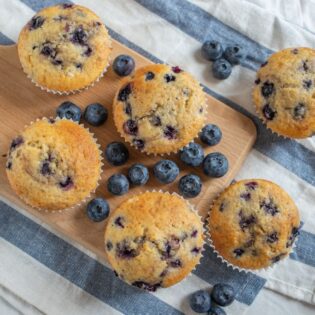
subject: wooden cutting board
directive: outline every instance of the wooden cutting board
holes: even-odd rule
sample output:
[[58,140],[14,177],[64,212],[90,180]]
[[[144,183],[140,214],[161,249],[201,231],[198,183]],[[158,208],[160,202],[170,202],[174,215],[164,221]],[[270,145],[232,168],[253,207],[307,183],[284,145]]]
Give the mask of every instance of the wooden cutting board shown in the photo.
[[[70,100],[77,104],[83,109],[92,102],[99,102],[107,107],[109,111],[109,119],[103,126],[90,128],[97,138],[103,150],[110,141],[123,141],[118,134],[114,126],[111,110],[112,99],[119,84],[120,78],[109,68],[108,73],[93,87],[79,94],[68,96],[61,96],[53,95],[39,89],[25,76],[20,65],[17,54],[17,47],[13,46],[0,46],[0,194],[0,198],[7,200],[30,214],[59,232],[95,253],[100,257],[104,257],[103,244],[103,236],[104,222],[94,223],[89,220],[85,213],[85,206],[57,213],[50,213],[40,212],[25,205],[11,189],[8,183],[5,170],[6,154],[11,141],[24,127],[37,118],[55,116],[55,111],[61,102]],[[221,152],[227,156],[230,166],[229,171],[224,177],[217,179],[208,178],[202,173],[201,168],[195,169],[182,164],[176,155],[171,155],[170,158],[176,161],[180,167],[181,173],[174,183],[167,185],[161,185],[152,175],[152,165],[161,158],[141,154],[129,146],[130,158],[127,164],[120,167],[112,167],[105,161],[101,182],[95,194],[108,199],[112,210],[125,199],[141,191],[148,190],[165,190],[178,192],[177,186],[180,176],[192,172],[197,173],[203,179],[203,189],[199,196],[190,200],[196,207],[201,215],[205,216],[213,198],[231,182],[237,173],[254,143],[256,136],[256,128],[250,119],[227,106],[213,97],[208,96],[208,121],[217,125],[222,129],[223,135],[222,141],[216,146],[205,148],[206,153],[217,151]],[[106,187],[106,181],[114,173],[120,172],[127,174],[128,167],[135,162],[140,162],[150,167],[150,181],[143,187],[131,188],[128,194],[118,197],[108,193]],[[152,63],[144,57],[115,41],[113,45],[113,58],[122,53],[131,55],[135,59],[137,67]]]

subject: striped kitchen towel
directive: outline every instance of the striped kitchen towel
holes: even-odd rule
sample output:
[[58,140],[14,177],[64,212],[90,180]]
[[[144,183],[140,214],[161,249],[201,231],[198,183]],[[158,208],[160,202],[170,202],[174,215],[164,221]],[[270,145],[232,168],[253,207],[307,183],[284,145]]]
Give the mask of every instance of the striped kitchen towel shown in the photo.
[[[299,46],[313,47],[315,38],[313,14],[315,5],[314,1],[220,0],[127,0],[80,0],[75,2],[89,7],[101,17],[109,29],[112,37],[155,62],[163,62],[180,66],[191,73],[204,85],[207,92],[233,108],[252,118],[258,129],[258,139],[236,179],[256,177],[269,179],[279,184],[292,196],[300,210],[304,224],[295,249],[288,260],[269,271],[256,274],[234,271],[221,264],[208,246],[202,262],[189,278],[176,286],[153,293],[144,293],[116,278],[106,263],[84,249],[79,247],[16,207],[4,200],[0,202],[0,297],[18,309],[22,309],[24,314],[101,314],[193,314],[189,307],[187,297],[193,291],[220,282],[229,282],[238,290],[237,301],[228,308],[229,314],[243,314],[255,300],[263,286],[299,300],[315,305],[315,146],[314,137],[306,140],[289,140],[278,137],[266,129],[256,117],[251,100],[251,92],[256,70],[272,52],[288,47]],[[209,65],[200,56],[200,43],[209,38],[216,39],[227,44],[240,44],[248,50],[248,56],[244,65],[235,67],[229,80],[219,82],[212,77]],[[0,0],[0,44],[11,44],[16,41],[21,28],[36,11],[46,6],[65,1],[45,0]],[[10,265],[14,271],[10,272]]]

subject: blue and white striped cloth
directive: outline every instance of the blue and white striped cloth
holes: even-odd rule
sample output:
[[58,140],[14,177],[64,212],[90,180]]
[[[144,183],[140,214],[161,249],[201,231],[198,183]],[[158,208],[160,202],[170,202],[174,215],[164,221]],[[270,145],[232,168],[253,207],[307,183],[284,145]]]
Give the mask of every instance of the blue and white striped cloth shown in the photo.
[[[4,200],[0,202],[0,314],[126,314],[130,315],[181,314],[193,314],[189,307],[187,298],[191,292],[201,288],[206,288],[218,282],[230,282],[237,290],[237,301],[228,308],[228,314],[314,314],[315,308],[315,138],[295,141],[277,137],[265,128],[256,117],[251,100],[251,92],[256,70],[272,52],[288,47],[299,46],[314,47],[315,5],[314,0],[193,0],[189,1],[183,0],[80,0],[75,2],[89,7],[97,13],[109,28],[112,37],[154,61],[178,65],[195,75],[205,87],[207,92],[233,108],[252,118],[256,124],[258,132],[257,141],[236,179],[257,177],[271,180],[281,185],[293,198],[300,209],[304,224],[294,252],[287,260],[271,270],[254,274],[234,271],[222,265],[208,247],[201,264],[188,279],[173,287],[152,293],[145,293],[125,284],[114,276],[108,265],[93,254],[57,234],[45,225]],[[247,48],[249,54],[245,64],[234,68],[231,77],[222,83],[212,78],[209,64],[200,57],[200,44],[209,37],[228,44],[237,43]],[[34,13],[43,7],[64,1],[48,0],[0,0],[0,44],[11,44],[16,41],[21,28]]]

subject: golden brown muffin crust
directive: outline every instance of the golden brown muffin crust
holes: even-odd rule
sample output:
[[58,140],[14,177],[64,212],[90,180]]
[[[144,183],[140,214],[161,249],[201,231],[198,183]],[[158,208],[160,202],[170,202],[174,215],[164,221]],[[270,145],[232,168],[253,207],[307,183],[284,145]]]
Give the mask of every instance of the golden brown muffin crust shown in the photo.
[[59,210],[73,206],[89,196],[90,192],[95,190],[101,173],[101,158],[99,148],[91,134],[84,128],[73,121],[65,120],[52,120],[44,119],[35,122],[29,126],[18,136],[13,140],[9,151],[7,163],[7,175],[12,188],[26,203],[36,208],[51,210]]
[[193,140],[203,126],[205,122],[207,111],[207,107],[205,95],[199,84],[191,75],[177,67],[172,67],[162,64],[144,66],[136,71],[133,77],[124,79],[120,86],[114,100],[113,108],[114,120],[119,133],[128,141],[139,149],[149,153],[159,154],[175,152]]
[[203,245],[203,226],[200,218],[187,202],[177,195],[159,192],[146,192],[132,197],[120,205],[111,215],[108,221],[105,232],[105,246],[108,259],[113,268],[122,279],[131,284],[150,290],[155,290],[158,286],[167,287],[173,285],[187,276],[199,262]]
[[67,92],[84,88],[90,85],[99,78],[108,64],[111,50],[111,41],[106,28],[98,16],[90,10],[82,6],[77,5],[65,6],[62,4],[45,8],[37,13],[24,27],[19,35],[18,46],[19,57],[23,68],[27,75],[39,85],[51,90]]
[[265,180],[257,179],[250,179],[237,182],[228,187],[215,201],[209,216],[209,231],[214,247],[223,258],[230,263],[236,266],[247,269],[259,269],[268,267],[279,260],[284,258],[290,253],[294,240],[297,235],[300,224],[299,213],[297,208],[293,201],[283,189],[274,183]]

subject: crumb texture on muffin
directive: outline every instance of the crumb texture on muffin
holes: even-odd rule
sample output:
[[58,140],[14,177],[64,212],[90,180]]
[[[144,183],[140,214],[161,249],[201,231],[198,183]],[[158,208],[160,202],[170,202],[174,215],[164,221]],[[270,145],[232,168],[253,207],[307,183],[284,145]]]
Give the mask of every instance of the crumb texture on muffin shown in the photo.
[[228,187],[215,201],[209,215],[209,232],[214,247],[223,258],[230,263],[236,266],[247,269],[259,269],[268,267],[287,256],[290,252],[294,241],[299,232],[300,222],[299,213],[297,208],[290,196],[281,188],[277,185],[269,181],[258,179],[251,179],[237,182]]
[[90,192],[95,190],[97,186],[101,171],[101,158],[98,146],[91,134],[81,126],[74,122],[67,120],[53,120],[43,119],[35,122],[29,126],[18,136],[12,141],[9,152],[6,166],[7,170],[7,175],[12,188],[26,203],[36,208],[48,210],[61,210],[75,205],[84,199],[89,196]]
[[66,92],[82,89],[90,85],[101,76],[108,64],[111,50],[111,40],[105,26],[97,15],[90,10],[82,6],[76,5],[66,5],[63,4],[45,8],[37,13],[23,28],[19,36],[18,43],[18,53],[23,68],[27,75],[39,85],[50,90]]
[[114,120],[119,133],[129,142],[139,149],[148,153],[159,154],[175,152],[193,140],[204,125],[207,113],[207,107],[205,95],[199,83],[189,74],[178,67],[171,67],[167,65],[159,64],[145,66],[137,70],[132,78],[126,78],[122,83],[115,97],[113,106]]
[[256,109],[260,117],[268,127],[278,134],[293,138],[305,138],[311,136],[315,133],[315,50],[310,48],[289,48],[273,54],[263,66],[258,70],[253,93],[253,98]]
[[146,192],[132,197],[120,205],[110,216],[105,231],[105,248],[108,259],[111,265],[120,278],[133,285],[153,291],[158,287],[168,287],[182,280],[193,270],[200,260],[203,243],[203,226],[200,218],[187,202],[177,195],[159,192]]

